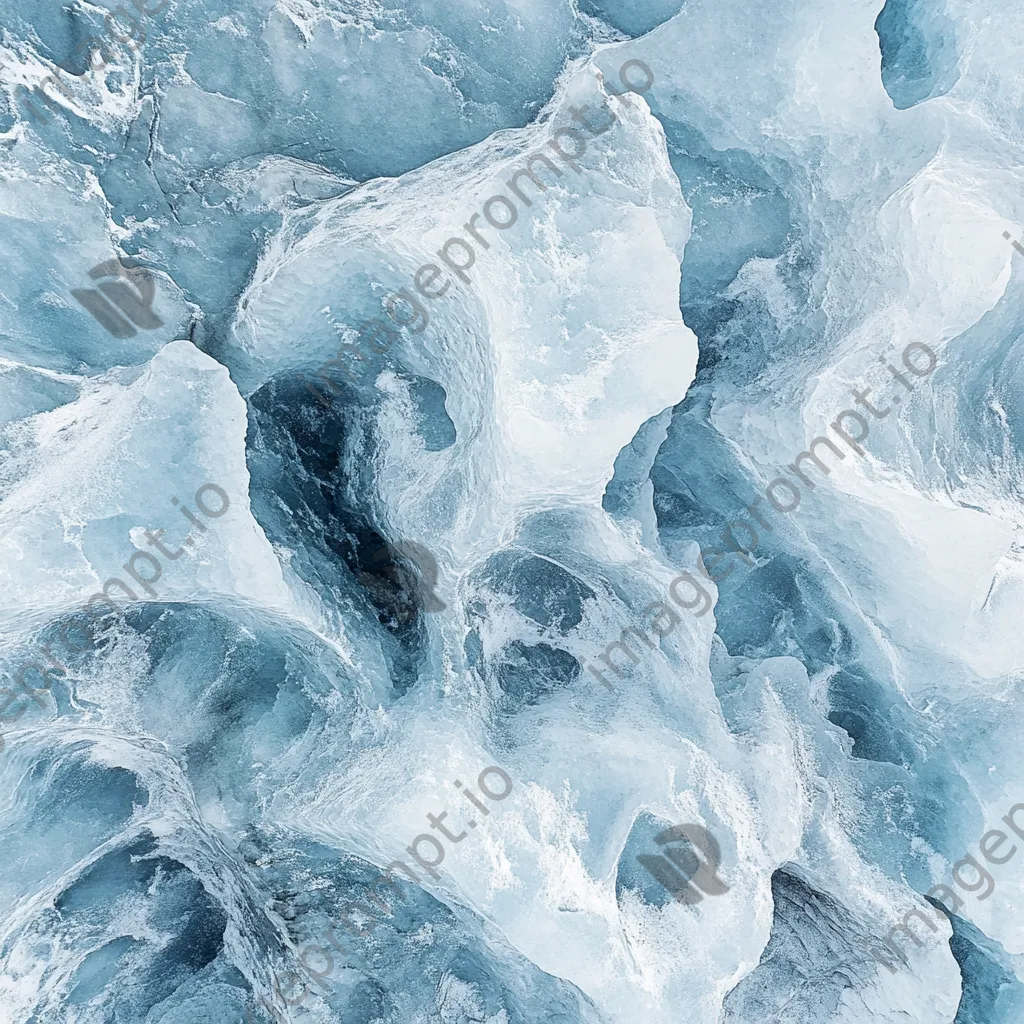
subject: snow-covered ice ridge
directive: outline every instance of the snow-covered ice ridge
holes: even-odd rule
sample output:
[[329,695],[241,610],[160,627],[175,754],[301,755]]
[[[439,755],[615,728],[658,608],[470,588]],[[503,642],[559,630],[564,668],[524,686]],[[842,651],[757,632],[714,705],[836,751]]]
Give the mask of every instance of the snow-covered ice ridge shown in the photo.
[[[119,2],[1,2],[0,293],[0,704],[20,667],[82,628],[78,610],[115,575],[137,592],[88,650],[71,650],[30,712],[5,724],[0,770],[0,1024],[193,1024],[198,1021],[374,1024],[939,1022],[1013,1024],[1023,1021],[1024,863],[1014,856],[946,915],[924,898],[1015,843],[1004,816],[1021,802],[1022,525],[1022,258],[1012,243],[1024,235],[1024,0],[811,0],[791,5],[669,0],[236,3],[142,0],[145,39],[105,29]],[[490,245],[430,310],[428,330],[404,326],[320,402],[304,383],[429,262],[481,209],[582,107],[618,117],[561,169],[504,230],[475,222]],[[429,873],[417,871],[369,928],[357,908],[439,808],[469,808],[452,783],[476,780],[483,766],[501,766],[512,795]],[[685,571],[709,597],[602,687],[584,668]],[[688,905],[643,867],[668,830],[686,825],[717,838],[724,892]],[[124,572],[159,527],[175,551],[188,527],[172,507],[209,480],[226,492],[231,509],[144,592]],[[111,258],[145,269],[154,287],[150,314],[113,335],[79,300]],[[376,555],[412,541],[438,562],[432,614],[384,614],[391,590],[417,582]],[[354,931],[322,986],[314,947],[351,904]],[[758,507],[771,531],[742,513],[782,475],[801,490],[792,513]],[[650,69],[650,88],[616,101],[625,65]],[[22,101],[51,74],[71,93],[50,86],[38,121]],[[908,391],[877,362],[880,353],[915,386]]]

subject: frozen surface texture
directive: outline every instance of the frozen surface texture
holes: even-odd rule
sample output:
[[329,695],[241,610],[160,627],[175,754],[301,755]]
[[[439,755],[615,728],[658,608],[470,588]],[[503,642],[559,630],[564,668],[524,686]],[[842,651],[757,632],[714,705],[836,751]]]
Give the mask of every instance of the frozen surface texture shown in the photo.
[[801,0],[405,0],[0,0],[0,1024],[547,1024],[1021,1024],[1024,1012],[1024,385],[1024,114],[1024,0]]

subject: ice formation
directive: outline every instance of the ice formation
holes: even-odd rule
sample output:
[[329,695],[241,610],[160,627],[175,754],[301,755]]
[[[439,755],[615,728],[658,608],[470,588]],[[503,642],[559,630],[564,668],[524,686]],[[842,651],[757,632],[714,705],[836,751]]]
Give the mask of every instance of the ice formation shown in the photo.
[[696,0],[206,1],[0,2],[0,574],[3,626],[0,642],[0,1024],[616,1022],[1019,1024],[1024,1012],[1024,778],[1016,780],[1024,641],[1021,282],[1024,3],[905,0],[740,4]]

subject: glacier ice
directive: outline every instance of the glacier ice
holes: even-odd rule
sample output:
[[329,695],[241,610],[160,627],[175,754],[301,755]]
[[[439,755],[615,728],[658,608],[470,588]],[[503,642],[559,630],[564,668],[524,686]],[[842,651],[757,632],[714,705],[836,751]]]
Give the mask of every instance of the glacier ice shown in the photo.
[[[1024,853],[998,864],[983,851],[1015,845],[1022,673],[1022,257],[1022,3],[903,0],[726,5],[702,0],[139,2],[0,2],[0,579],[4,596],[0,696],[0,1023],[469,1022],[1016,1023],[1024,1019]],[[147,268],[154,310],[131,337],[114,337],[80,297],[114,293],[89,271],[112,260]],[[656,853],[695,882],[699,854],[661,841],[690,822],[717,842],[722,890],[680,900],[649,870]],[[870,438],[802,478],[791,469],[847,408],[870,418]],[[685,572],[702,581],[711,610],[654,630],[648,612]],[[373,346],[363,331],[403,288],[427,311]],[[485,816],[465,791],[492,764],[515,780],[509,797]],[[902,387],[886,368],[915,344],[935,353],[935,370]],[[112,578],[136,588],[111,617],[87,611]],[[192,522],[204,485],[231,497],[223,516]],[[779,477],[801,486],[799,507],[784,512],[764,494]],[[409,852],[425,834],[445,851],[434,879]],[[992,871],[991,892],[963,881],[965,852]],[[146,30],[133,44],[110,27],[133,9]],[[622,94],[625,66],[650,68],[650,87]],[[462,274],[444,257],[451,238],[474,247]],[[432,264],[450,285],[432,298],[417,283]],[[935,905],[939,885],[958,887],[950,915]],[[145,589],[128,567],[154,565],[161,567]],[[483,216],[496,195],[514,225]],[[583,139],[566,159],[550,139]]]

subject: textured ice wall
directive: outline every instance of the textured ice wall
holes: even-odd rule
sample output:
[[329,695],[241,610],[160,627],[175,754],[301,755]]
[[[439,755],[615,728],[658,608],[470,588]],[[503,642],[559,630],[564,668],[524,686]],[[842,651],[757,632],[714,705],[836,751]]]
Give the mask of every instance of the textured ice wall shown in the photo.
[[[4,685],[36,663],[19,718],[2,723],[0,1022],[262,1020],[317,1021],[1019,1021],[1023,1011],[1020,858],[992,869],[995,890],[948,922],[922,899],[1023,795],[1017,753],[1020,670],[1020,260],[1001,233],[1021,234],[1021,5],[892,3],[487,5],[252,4],[220,9],[175,0],[150,16],[140,48],[105,43],[107,68],[84,76],[83,37],[104,35],[101,5],[3,4],[0,74],[4,87],[0,515]],[[486,226],[472,267],[386,350],[333,370],[326,404],[306,387],[321,367],[482,207],[582,104],[616,111],[617,121],[541,191],[507,232]],[[588,669],[628,625],[653,633],[648,608],[740,518],[757,528],[756,551],[705,586],[714,610],[680,620],[600,682]],[[786,515],[762,503],[766,527],[744,510],[868,386],[872,402],[903,400]],[[664,827],[698,821],[719,839],[726,892],[691,906],[666,898],[636,866]],[[153,267],[161,328],[115,341],[70,296],[115,251]],[[383,541],[423,543],[438,561],[440,611],[395,619],[374,557]],[[495,764],[515,785],[430,876],[406,848],[442,810],[457,829],[472,812],[455,786]],[[114,575],[138,591],[82,651],[78,609]],[[373,928],[330,942],[396,858],[410,865]],[[165,561],[150,594],[125,574],[151,530],[189,554]],[[884,367],[915,341],[936,352],[936,369],[906,393]],[[200,533],[181,512],[206,481],[225,489],[232,507]],[[60,67],[69,86],[33,121],[20,90]],[[936,926],[900,943],[905,964],[882,941],[914,906]],[[609,99],[629,58],[654,74],[643,98]],[[333,969],[296,987],[286,973],[319,969],[326,940]]]

